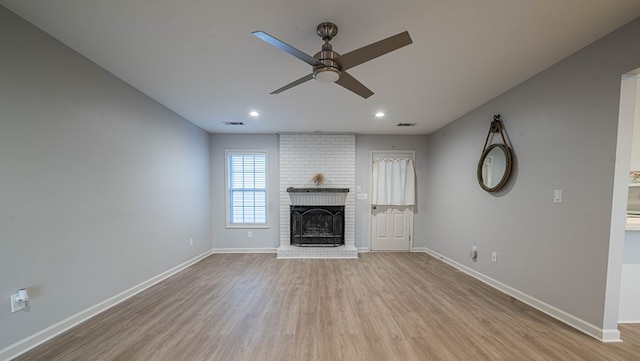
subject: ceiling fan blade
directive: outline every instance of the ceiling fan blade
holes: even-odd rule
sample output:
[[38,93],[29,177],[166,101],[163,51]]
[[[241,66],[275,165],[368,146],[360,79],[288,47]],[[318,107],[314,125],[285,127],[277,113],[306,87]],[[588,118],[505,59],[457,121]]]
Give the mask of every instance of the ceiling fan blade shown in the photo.
[[274,46],[279,48],[284,51],[305,62],[312,66],[320,64],[318,60],[311,56],[293,47],[270,35],[262,31],[255,31],[251,33],[258,38]]
[[343,71],[340,76],[340,77],[335,83],[357,94],[366,99],[375,93],[373,92],[345,71]]
[[313,73],[311,73],[299,79],[280,88],[270,93],[271,94],[277,94],[310,80],[313,79]]
[[343,70],[347,70],[353,67],[400,48],[412,43],[412,40],[407,31],[406,31],[393,36],[365,46],[342,55],[338,58]]

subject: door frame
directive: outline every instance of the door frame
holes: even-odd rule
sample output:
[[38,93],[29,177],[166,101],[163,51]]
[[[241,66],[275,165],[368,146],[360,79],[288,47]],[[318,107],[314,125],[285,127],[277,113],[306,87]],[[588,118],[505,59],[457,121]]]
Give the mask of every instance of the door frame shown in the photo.
[[[371,195],[369,198],[368,207],[369,234],[368,245],[369,251],[373,251],[372,246],[374,234],[374,226],[371,200],[373,192],[373,179],[372,175],[373,169],[373,161],[375,156],[380,157],[384,155],[388,155],[388,157],[393,157],[396,155],[405,155],[410,156],[413,160],[415,166],[416,162],[416,150],[396,150],[382,149],[380,150],[370,150],[369,165],[368,177],[369,179],[369,188]],[[416,205],[408,207],[412,207],[412,220],[410,229],[409,248],[409,252],[413,252],[414,238],[414,230]],[[416,188],[418,183],[416,180]],[[417,171],[416,176],[417,178]]]

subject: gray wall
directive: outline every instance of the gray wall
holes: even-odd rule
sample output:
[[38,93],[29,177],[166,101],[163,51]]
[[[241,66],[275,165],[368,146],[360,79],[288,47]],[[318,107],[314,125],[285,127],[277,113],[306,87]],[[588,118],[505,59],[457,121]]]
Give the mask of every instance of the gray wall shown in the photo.
[[[0,6],[0,209],[0,349],[113,296],[211,249],[209,190],[209,141],[207,133],[139,92]],[[10,313],[9,295],[24,287],[28,287],[32,297],[29,312]],[[192,236],[196,240],[193,248],[187,243]]]
[[370,242],[371,224],[370,220],[371,214],[370,203],[371,195],[370,190],[371,150],[415,150],[415,156],[417,199],[417,203],[415,208],[413,246],[423,248],[427,245],[426,219],[427,201],[427,181],[430,168],[428,161],[428,137],[424,135],[411,135],[407,136],[395,135],[356,135],[356,186],[361,186],[361,192],[369,194],[367,200],[356,200],[356,248],[370,248]]
[[[621,75],[640,66],[640,21],[636,20],[550,68],[429,136],[429,168],[427,187],[427,247],[481,273],[599,327],[603,327],[611,213]],[[488,128],[494,114],[501,114],[515,151],[516,168],[506,189],[496,194],[485,193],[476,183],[476,167]],[[554,189],[564,189],[563,204],[552,203]],[[479,259],[473,263],[468,256],[472,244],[478,245]],[[490,261],[492,250],[499,252],[497,264]],[[603,328],[616,328],[614,323]]]
[[[243,249],[247,251],[275,250],[280,244],[279,220],[279,143],[277,134],[255,135],[210,134],[211,148],[211,177],[212,211],[211,223],[212,227],[213,247],[215,251]],[[268,153],[268,186],[269,209],[268,222],[269,228],[226,228],[226,202],[225,149],[266,149]],[[248,231],[252,231],[253,237],[248,238]]]

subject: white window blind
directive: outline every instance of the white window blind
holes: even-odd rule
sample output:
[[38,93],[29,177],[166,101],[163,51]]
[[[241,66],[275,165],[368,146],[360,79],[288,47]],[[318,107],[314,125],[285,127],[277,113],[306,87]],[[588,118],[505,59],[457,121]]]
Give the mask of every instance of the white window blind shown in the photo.
[[266,152],[234,152],[228,151],[227,156],[228,192],[228,225],[267,225],[267,156]]

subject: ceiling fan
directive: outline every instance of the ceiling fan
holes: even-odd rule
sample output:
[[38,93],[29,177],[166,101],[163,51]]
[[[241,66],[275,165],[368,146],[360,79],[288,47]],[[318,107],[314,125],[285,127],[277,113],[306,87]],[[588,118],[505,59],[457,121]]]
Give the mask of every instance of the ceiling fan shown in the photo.
[[312,66],[313,72],[274,91],[270,94],[277,94],[312,79],[328,83],[334,82],[366,99],[371,96],[373,92],[349,74],[346,70],[412,43],[411,39],[407,31],[398,34],[365,46],[342,55],[332,50],[330,42],[339,30],[335,24],[328,22],[317,25],[317,33],[324,41],[321,52],[316,53],[313,57],[262,31],[253,31],[253,35],[266,42],[281,49]]

